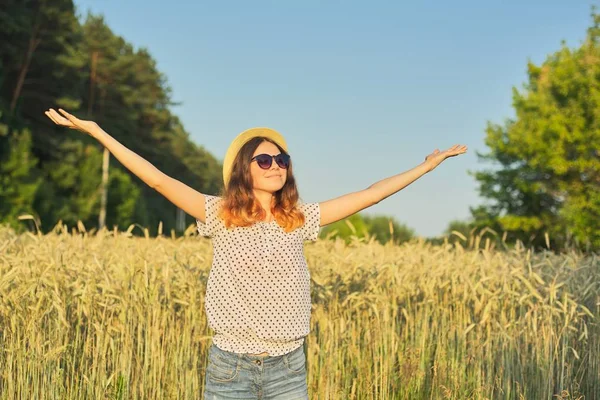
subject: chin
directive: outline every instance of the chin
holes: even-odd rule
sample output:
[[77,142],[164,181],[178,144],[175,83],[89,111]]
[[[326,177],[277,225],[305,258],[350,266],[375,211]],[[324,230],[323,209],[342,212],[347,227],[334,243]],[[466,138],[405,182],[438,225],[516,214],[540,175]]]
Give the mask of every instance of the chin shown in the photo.
[[259,188],[262,190],[266,192],[269,192],[274,193],[282,189],[283,187],[283,185],[266,185]]

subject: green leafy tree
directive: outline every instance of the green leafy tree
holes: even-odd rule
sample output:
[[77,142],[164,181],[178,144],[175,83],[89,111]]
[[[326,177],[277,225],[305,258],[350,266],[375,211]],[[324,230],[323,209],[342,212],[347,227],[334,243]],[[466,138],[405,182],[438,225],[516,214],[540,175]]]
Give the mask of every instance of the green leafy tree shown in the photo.
[[42,185],[42,178],[35,168],[37,161],[31,151],[32,136],[29,130],[25,128],[21,131],[13,130],[10,134],[0,135],[0,214],[4,223],[14,226],[19,226],[18,216],[24,214],[34,214],[35,219],[40,217],[33,212],[36,193]]
[[488,225],[497,230],[509,232],[513,238],[537,247],[545,246],[545,232],[550,236],[553,249],[569,245],[572,239],[588,248],[600,249],[600,33],[600,16],[592,11],[593,22],[582,45],[574,50],[563,44],[561,49],[552,55],[540,66],[528,63],[528,82],[522,91],[513,88],[513,103],[517,118],[506,121],[504,125],[488,124],[486,142],[491,152],[485,155],[479,154],[480,159],[497,162],[500,169],[475,172],[475,178],[480,182],[480,194],[493,202],[470,210],[479,225]]
[[340,220],[328,225],[322,229],[320,237],[324,238],[327,237],[334,239],[339,237],[347,243],[351,242],[351,236],[361,239],[365,239],[368,237],[374,236],[376,240],[382,244],[392,241],[397,244],[410,240],[415,236],[415,232],[406,226],[397,222],[394,218],[380,215],[374,216],[364,215],[360,213],[356,213],[347,218]]
[[[87,117],[94,120],[119,141],[152,163],[163,172],[207,193],[215,193],[219,190],[220,174],[220,163],[202,148],[193,144],[179,119],[168,108],[176,104],[171,101],[171,91],[164,76],[156,68],[156,63],[146,49],[135,50],[124,39],[114,35],[101,17],[89,15],[83,27],[84,39],[83,52],[89,56],[90,73],[85,84],[89,89],[84,97],[82,111],[87,110]],[[175,229],[176,207],[113,159],[110,169],[111,175],[115,170],[119,174],[129,175],[130,180],[139,190],[132,191],[122,190],[126,197],[120,199],[109,192],[109,204],[120,208],[118,214],[114,208],[108,207],[107,225],[116,224],[121,227],[125,221],[133,220],[150,228],[153,233],[161,221],[164,225],[163,230]],[[121,206],[120,202],[136,204],[135,208]],[[138,193],[139,199],[131,199],[131,193]],[[125,209],[131,210],[131,215],[122,215]],[[142,215],[138,209],[147,210]],[[118,221],[109,216],[119,216]],[[119,180],[123,186],[125,181]]]
[[342,239],[347,243],[351,242],[351,236],[354,236],[358,238],[364,238],[369,234],[367,226],[361,214],[357,213],[328,225],[321,230],[320,237],[328,237],[332,239],[338,238]]
[[395,218],[381,215],[373,216],[366,215],[363,218],[370,235],[374,235],[381,244],[385,244],[391,240],[393,243],[398,244],[408,241],[415,237],[415,231],[407,226],[396,221]]
[[165,232],[175,227],[177,208],[110,157],[106,190],[102,190],[103,150],[95,140],[78,132],[54,126],[43,114],[50,107],[63,107],[82,117],[96,121],[115,138],[166,173],[206,193],[217,193],[222,183],[220,162],[200,146],[194,144],[178,118],[171,113],[171,91],[147,49],[136,50],[124,39],[114,34],[101,17],[89,14],[82,25],[78,20],[71,0],[7,0],[0,10],[0,114],[0,202],[0,221],[19,227],[16,217],[21,213],[34,214],[49,229],[59,220],[71,226],[81,220],[87,228],[96,227],[106,192],[106,225],[125,229],[133,222],[149,227],[152,235],[162,221]]
[[53,156],[58,142],[48,135],[48,124],[44,121],[43,110],[48,102],[69,106],[76,104],[78,83],[77,70],[81,65],[81,59],[74,50],[79,38],[78,24],[71,0],[44,1],[40,0],[7,0],[2,6],[0,13],[0,71],[0,122],[2,132],[0,139],[0,166],[2,178],[0,185],[1,198],[0,219],[18,229],[24,226],[15,218],[21,214],[32,214],[44,222],[44,210],[51,210],[51,195],[44,165]]
[[59,101],[64,106],[72,106],[76,100],[77,80],[69,77],[77,77],[76,70],[82,66],[82,60],[77,53],[76,46],[79,40],[78,22],[74,14],[74,6],[72,0],[5,0],[0,15],[0,32],[3,40],[0,49],[0,56],[2,60],[2,77],[0,89],[10,115],[18,115],[39,122],[44,119],[42,113],[48,101]]

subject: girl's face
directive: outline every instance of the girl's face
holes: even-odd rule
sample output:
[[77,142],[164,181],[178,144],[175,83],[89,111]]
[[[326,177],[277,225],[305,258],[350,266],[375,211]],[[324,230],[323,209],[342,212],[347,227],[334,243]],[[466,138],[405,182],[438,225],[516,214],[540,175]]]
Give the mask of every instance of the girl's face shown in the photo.
[[[251,162],[250,168],[254,190],[262,190],[268,192],[273,193],[281,189],[285,184],[287,177],[287,170],[280,168],[278,164],[273,160],[270,168],[266,169],[259,168],[257,161],[255,160]],[[281,153],[277,146],[272,143],[264,140],[257,148],[253,154],[253,157],[262,154],[276,155]]]

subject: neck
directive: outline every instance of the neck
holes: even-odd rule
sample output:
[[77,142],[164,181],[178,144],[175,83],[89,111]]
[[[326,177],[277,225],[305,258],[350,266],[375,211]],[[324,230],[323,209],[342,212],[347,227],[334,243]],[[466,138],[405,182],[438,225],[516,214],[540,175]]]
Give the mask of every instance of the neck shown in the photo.
[[254,194],[255,197],[259,202],[266,213],[266,216],[265,221],[269,221],[272,220],[271,207],[274,198],[272,193],[259,191],[255,191]]

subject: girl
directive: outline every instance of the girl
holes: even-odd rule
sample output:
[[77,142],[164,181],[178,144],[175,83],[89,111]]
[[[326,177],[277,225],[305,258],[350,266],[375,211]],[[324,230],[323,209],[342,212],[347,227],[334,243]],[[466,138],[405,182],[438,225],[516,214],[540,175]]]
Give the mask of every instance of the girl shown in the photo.
[[61,109],[62,115],[51,109],[44,113],[58,125],[80,130],[97,139],[127,168],[177,206],[195,218],[199,234],[212,239],[214,256],[207,284],[205,304],[209,326],[215,331],[209,351],[204,394],[204,399],[308,399],[304,339],[309,333],[311,305],[310,292],[310,277],[303,251],[304,241],[316,241],[320,227],[350,216],[387,198],[438,166],[443,160],[466,152],[467,146],[456,145],[442,152],[437,149],[425,158],[424,162],[409,171],[382,180],[365,189],[319,203],[300,203],[287,144],[281,134],[269,128],[253,128],[239,134],[228,148],[223,165],[224,188],[220,196],[203,194],[164,174],[147,161],[119,143],[94,122],[81,120]]

